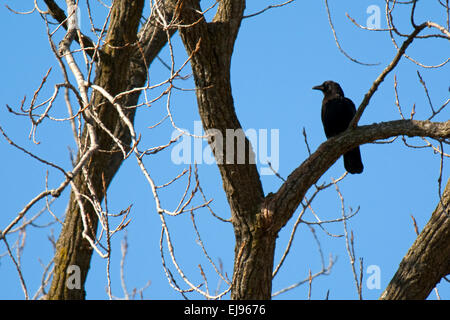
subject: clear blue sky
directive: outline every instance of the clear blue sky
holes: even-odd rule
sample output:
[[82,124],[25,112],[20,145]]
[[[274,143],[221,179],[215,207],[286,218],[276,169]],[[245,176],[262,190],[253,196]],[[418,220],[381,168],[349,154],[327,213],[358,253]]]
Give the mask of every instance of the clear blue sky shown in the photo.
[[[232,63],[232,82],[236,110],[244,129],[279,129],[279,174],[285,178],[308,157],[301,129],[306,128],[310,147],[314,151],[325,139],[320,119],[321,93],[310,89],[326,80],[335,80],[341,84],[346,95],[358,105],[374,80],[396,54],[388,33],[359,30],[345,17],[346,12],[364,26],[369,15],[366,10],[371,4],[381,7],[381,28],[387,28],[384,16],[384,0],[343,1],[329,1],[335,27],[342,46],[352,57],[378,66],[365,66],[349,61],[336,47],[328,21],[324,1],[295,1],[288,6],[270,10],[258,16],[244,20],[236,43]],[[416,237],[411,218],[413,214],[420,229],[425,225],[437,203],[440,158],[429,149],[408,149],[399,139],[391,144],[371,144],[360,147],[365,167],[363,174],[347,176],[340,184],[347,210],[360,207],[359,213],[348,222],[348,228],[354,231],[356,256],[364,258],[363,298],[377,299],[396,271],[399,263]],[[5,104],[17,109],[26,94],[28,103],[49,67],[53,68],[39,101],[51,96],[55,84],[61,81],[59,68],[48,44],[44,23],[37,12],[29,15],[15,15],[5,8],[4,3],[19,11],[29,11],[32,5],[29,1],[4,1],[0,8],[1,34],[4,45],[0,55],[2,75],[0,89],[0,124],[15,142],[70,171],[69,147],[75,148],[68,123],[44,122],[37,131],[38,146],[28,139],[31,126],[28,118],[15,116],[7,111]],[[127,234],[129,245],[125,268],[127,289],[139,288],[152,281],[144,293],[145,299],[182,299],[169,285],[162,268],[159,247],[161,227],[150,190],[134,159],[130,157],[123,165],[110,187],[107,201],[110,211],[117,212],[133,204]],[[397,75],[400,101],[406,116],[416,104],[416,119],[426,119],[430,113],[428,102],[417,76],[418,69],[427,83],[434,106],[440,106],[449,96],[449,64],[440,69],[424,69],[403,58],[395,71],[388,76],[374,97],[359,123],[366,124],[399,119],[394,92],[394,75]],[[28,202],[45,188],[46,167],[12,147],[0,136],[0,197],[2,201],[0,229],[4,228]],[[328,291],[330,299],[356,299],[357,295],[343,238],[330,236],[316,226],[316,233],[327,263],[329,254],[338,259],[330,274],[315,279],[312,286],[312,299],[323,299]],[[167,219],[174,243],[177,260],[193,283],[203,282],[197,265],[202,264],[213,292],[218,279],[202,255],[188,214]],[[290,255],[273,282],[273,293],[306,278],[309,268],[313,274],[321,269],[321,264],[316,242],[307,226],[300,224]],[[45,228],[28,227],[21,265],[30,295],[40,286],[43,268],[53,257],[53,249],[48,237],[52,232],[58,238],[60,225],[54,224]],[[233,272],[234,238],[231,224],[218,221],[205,209],[196,214],[197,225],[209,254],[218,265],[219,258],[230,280]],[[165,100],[137,113],[136,128],[143,136],[141,149],[166,143],[173,130],[167,121],[159,129],[149,130],[165,113]],[[217,167],[203,163],[199,168],[201,184],[216,213],[225,218],[230,216]],[[16,271],[2,241],[0,247],[0,299],[22,299],[23,295]],[[174,91],[172,109],[177,126],[193,131],[195,121],[199,120],[194,93],[190,91]],[[448,56],[448,41],[432,39],[416,41],[407,52],[427,65],[442,63]],[[106,299],[106,261],[94,254],[86,285],[87,299]],[[158,185],[167,182],[186,167],[172,163],[169,150],[145,161]],[[341,218],[341,203],[333,187],[315,198],[312,207],[322,220]],[[442,25],[446,25],[446,16],[437,1],[423,1],[418,4],[416,22],[432,20]],[[120,246],[124,233],[118,233],[113,239],[111,270],[113,296],[123,297],[119,276]],[[184,181],[161,193],[162,204],[169,209],[175,209],[184,187]],[[381,272],[381,289],[368,290],[366,267],[377,265]],[[150,68],[150,82],[154,84],[167,78],[167,70],[156,60]],[[340,158],[318,182],[328,182],[345,172]],[[292,225],[291,221],[279,235],[275,264],[283,253]],[[274,176],[262,176],[265,193],[275,192],[283,182]],[[173,41],[177,66],[181,65],[187,57],[179,37],[175,34]],[[277,297],[281,299],[305,299],[309,288],[305,285]],[[60,218],[64,213],[69,193],[67,189],[51,208]],[[396,20],[406,34],[411,31],[408,11],[399,10]],[[248,1],[246,14],[253,13],[277,1]],[[55,188],[63,178],[60,173],[50,170],[49,185]],[[342,223],[326,225],[326,230],[333,235],[343,234]],[[450,298],[450,284],[442,282],[438,287],[442,299]],[[67,109],[60,98],[53,114],[63,118]],[[53,220],[47,212],[35,222],[40,227]],[[24,218],[29,219],[46,204],[41,202]],[[88,33],[88,18],[82,15],[82,30]],[[184,88],[194,88],[192,80],[177,83]],[[443,175],[443,188],[449,176],[445,159]],[[160,57],[168,62],[168,48],[164,47]],[[448,120],[448,108],[435,121]],[[9,245],[14,245],[17,234],[8,236]],[[100,18],[105,15],[105,10],[94,7]],[[422,139],[411,139],[412,144],[423,144]],[[309,211],[304,219],[314,221],[313,215]],[[190,294],[190,298],[202,298],[196,294]],[[181,279],[176,282],[186,289]],[[437,297],[432,291],[430,299]]]

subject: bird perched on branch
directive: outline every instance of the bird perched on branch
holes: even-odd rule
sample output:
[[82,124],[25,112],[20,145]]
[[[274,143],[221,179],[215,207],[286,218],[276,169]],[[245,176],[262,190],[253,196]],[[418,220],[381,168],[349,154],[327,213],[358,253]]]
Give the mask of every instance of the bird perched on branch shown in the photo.
[[[321,117],[326,137],[329,138],[339,134],[347,129],[356,112],[355,104],[349,99],[345,97],[342,89],[339,84],[333,81],[325,81],[323,84],[313,87],[313,89],[322,91],[324,95],[322,104]],[[363,166],[359,147],[356,147],[343,155],[344,161],[344,166],[347,171],[352,174],[358,174],[363,172]]]

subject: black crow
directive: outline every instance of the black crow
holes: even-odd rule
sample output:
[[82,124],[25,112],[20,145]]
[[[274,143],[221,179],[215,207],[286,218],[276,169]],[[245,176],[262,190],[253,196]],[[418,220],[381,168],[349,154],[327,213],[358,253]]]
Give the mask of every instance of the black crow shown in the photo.
[[[323,84],[313,87],[313,89],[322,91],[324,95],[322,104],[321,117],[326,137],[329,138],[339,134],[347,129],[356,112],[355,104],[349,99],[345,97],[342,89],[338,83],[331,81],[325,81]],[[362,173],[363,167],[359,146],[343,154],[345,168],[350,174]]]

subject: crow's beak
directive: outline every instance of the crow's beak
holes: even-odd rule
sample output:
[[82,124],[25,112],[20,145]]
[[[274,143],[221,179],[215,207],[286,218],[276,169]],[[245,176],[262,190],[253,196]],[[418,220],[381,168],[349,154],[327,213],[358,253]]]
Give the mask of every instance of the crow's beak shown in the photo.
[[323,91],[324,89],[322,85],[317,85],[319,86],[315,86],[311,89]]

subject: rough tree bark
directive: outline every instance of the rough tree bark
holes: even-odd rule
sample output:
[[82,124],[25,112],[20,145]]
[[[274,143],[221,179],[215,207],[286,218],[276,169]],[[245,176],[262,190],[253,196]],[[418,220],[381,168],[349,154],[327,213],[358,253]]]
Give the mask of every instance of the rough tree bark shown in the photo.
[[[191,64],[195,80],[199,113],[205,130],[214,129],[220,131],[225,138],[227,129],[238,130],[242,128],[235,111],[230,78],[231,57],[245,7],[245,1],[225,0],[220,2],[216,15],[211,23],[207,23],[201,14],[200,1],[183,1],[181,13],[182,24],[192,25],[191,27],[178,29],[188,54],[193,54]],[[234,152],[234,160],[230,163],[218,164],[221,175],[225,192],[230,206],[236,241],[235,248],[235,257],[231,296],[232,299],[269,299],[271,294],[272,266],[275,246],[276,233],[268,234],[264,224],[260,221],[262,205],[264,201],[264,193],[256,165],[247,160],[247,164],[236,165],[238,152]],[[227,151],[223,149],[223,153],[216,154],[216,158],[227,159]],[[246,150],[251,150],[250,142],[245,138]]]
[[[121,92],[146,85],[148,67],[161,49],[167,42],[167,33],[156,24],[147,23],[139,33],[140,46],[136,46],[138,24],[141,17],[144,1],[120,0],[113,3],[109,26],[105,41],[106,45],[101,49],[100,60],[97,64],[97,70],[95,83],[108,91],[113,96]],[[79,207],[72,191],[66,212],[64,224],[56,246],[56,253],[54,258],[55,268],[51,285],[47,299],[85,299],[84,285],[89,267],[92,254],[92,249],[87,241],[82,237],[83,225]],[[103,182],[108,187],[123,161],[123,155],[107,133],[96,126],[96,132],[100,151],[95,153],[90,160],[87,170],[99,202],[104,198]],[[103,123],[125,146],[129,146],[131,139],[129,131],[113,107],[101,94],[95,93],[91,103],[94,107]],[[76,265],[80,268],[81,276],[81,289],[69,289],[66,284],[68,276],[67,272],[70,265]],[[89,203],[85,201],[85,206],[90,223],[91,238],[96,235],[98,218]],[[137,105],[140,91],[123,97],[121,101],[125,106]],[[66,19],[55,6],[54,1],[46,2],[54,18],[61,23]],[[89,193],[83,175],[78,175],[74,182],[81,193]],[[136,109],[132,108],[127,111],[128,118],[133,122]],[[167,7],[167,15],[170,20],[171,14],[170,7]],[[82,137],[88,134],[85,126]],[[92,43],[86,39],[84,45]]]
[[450,178],[439,202],[430,219],[402,260],[398,270],[380,298],[387,300],[419,300],[426,299],[432,290],[440,281],[444,277],[450,274]]

